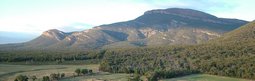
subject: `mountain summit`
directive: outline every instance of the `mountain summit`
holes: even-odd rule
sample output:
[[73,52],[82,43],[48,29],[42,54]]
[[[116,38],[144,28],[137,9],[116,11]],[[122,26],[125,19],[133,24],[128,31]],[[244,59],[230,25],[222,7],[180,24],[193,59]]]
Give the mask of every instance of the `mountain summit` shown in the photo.
[[198,18],[205,19],[213,19],[217,18],[217,17],[203,12],[195,10],[189,9],[174,8],[170,8],[168,9],[163,9],[151,10],[144,13],[147,14],[168,14],[177,15],[185,17],[185,16],[188,17]]
[[28,48],[39,48],[48,49],[57,48],[55,49],[72,48],[87,49],[104,48],[138,46],[146,46],[165,45],[188,44],[196,44],[202,42],[207,41],[214,38],[220,37],[223,33],[231,31],[249,22],[243,20],[233,19],[219,18],[210,14],[203,12],[195,10],[190,9],[174,8],[170,8],[168,9],[163,9],[151,10],[146,12],[141,16],[133,20],[122,22],[97,26],[91,29],[85,30],[84,31],[67,33],[55,29],[53,30],[45,31],[41,36],[31,41],[27,42],[22,45]]

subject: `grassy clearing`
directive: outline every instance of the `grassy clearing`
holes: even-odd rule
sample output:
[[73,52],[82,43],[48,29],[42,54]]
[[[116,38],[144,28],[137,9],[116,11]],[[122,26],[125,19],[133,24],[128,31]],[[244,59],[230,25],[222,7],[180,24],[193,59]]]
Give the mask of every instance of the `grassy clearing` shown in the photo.
[[119,74],[114,74],[102,72],[98,73],[97,73],[93,75],[86,76],[82,76],[71,78],[63,79],[59,81],[102,81],[100,80],[105,81],[128,81],[127,78],[129,75],[130,74],[123,74],[117,73]]
[[164,81],[253,81],[251,80],[242,79],[234,78],[220,76],[211,75],[203,74],[198,74],[194,75],[191,75],[177,78],[167,79],[161,80]]
[[[29,76],[33,76],[33,75],[37,76],[38,79],[35,81],[41,81],[41,78],[44,76],[48,76],[52,73],[65,73],[68,78],[62,79],[59,81],[88,81],[93,79],[94,80],[103,80],[120,81],[127,81],[128,74],[113,74],[105,72],[99,72],[98,69],[99,65],[16,65],[0,64],[0,81],[13,81],[13,80],[16,76],[20,74]],[[74,74],[74,70],[78,68],[83,68],[92,69],[95,74],[91,75],[82,76],[74,77],[69,77],[67,76],[71,76]]]
[[73,75],[75,69],[80,68],[86,68],[91,69],[96,72],[97,70],[98,72],[98,65],[12,65],[0,64],[0,81],[13,81],[14,78],[18,75],[22,74],[23,75],[32,76],[34,75],[38,77],[36,78],[42,78],[42,77],[47,75],[48,76],[52,73],[65,73],[67,77],[68,76],[69,76]]
[[[68,78],[61,79],[60,81],[94,81],[98,80],[98,81],[102,80],[113,81],[127,81],[127,76],[128,78],[129,74],[123,74],[117,73],[119,74],[113,74],[104,72],[100,72],[98,71],[98,67],[99,65],[76,65],[16,65],[0,64],[0,81],[13,81],[13,80],[16,76],[20,74],[29,76],[33,76],[33,75],[37,76],[38,79],[35,81],[40,81],[43,76],[48,76],[52,73],[65,73],[66,75]],[[163,81],[252,81],[250,80],[249,80],[234,78],[218,76],[203,74],[195,74],[197,75],[192,75],[176,78],[160,80]],[[91,69],[95,72],[94,73],[93,75],[80,76],[76,77],[68,77],[73,75],[75,69],[77,69],[78,68],[84,68]]]

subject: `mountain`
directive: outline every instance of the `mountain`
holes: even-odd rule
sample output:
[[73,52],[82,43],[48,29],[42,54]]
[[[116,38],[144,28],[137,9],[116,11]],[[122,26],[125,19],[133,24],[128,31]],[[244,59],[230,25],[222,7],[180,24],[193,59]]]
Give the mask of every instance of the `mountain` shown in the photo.
[[219,18],[210,14],[195,10],[190,9],[172,8],[167,9],[163,9],[151,10],[146,12],[141,16],[133,20],[122,22],[97,26],[91,29],[85,30],[83,31],[66,33],[55,29],[46,31],[39,37],[31,41],[23,43],[18,46],[14,45],[17,48],[26,48],[55,49],[72,48],[81,49],[91,49],[102,48],[123,47],[146,46],[174,45],[179,44],[177,45],[184,44],[195,44],[210,40],[219,37],[225,33],[233,30],[249,22],[243,20],[233,19]]
[[[120,32],[118,31],[124,32],[129,35],[127,39],[131,44],[144,45],[154,46],[155,45],[188,44],[195,44],[212,39],[218,37],[220,37],[223,33],[228,32],[241,26],[247,23],[246,21],[245,21],[234,19],[216,18],[218,17],[203,12],[190,9],[171,8],[169,9],[165,9],[153,10],[145,12],[144,15],[141,16],[133,20],[125,22],[115,23],[107,25],[102,25],[98,27],[105,30],[116,31]],[[122,47],[120,46],[128,45],[127,44],[126,40],[123,45],[117,44],[111,44],[109,45],[115,47],[117,46]]]

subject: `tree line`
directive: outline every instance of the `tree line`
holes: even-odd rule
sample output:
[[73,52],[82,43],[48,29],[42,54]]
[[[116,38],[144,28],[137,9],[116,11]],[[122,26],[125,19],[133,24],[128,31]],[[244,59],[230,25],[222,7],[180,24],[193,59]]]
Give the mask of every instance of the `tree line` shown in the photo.
[[[71,77],[75,77],[83,75],[83,76],[88,75],[89,75],[93,74],[93,70],[89,69],[84,68],[86,69],[80,69],[78,68],[74,70],[74,72],[75,74],[71,76],[66,76],[65,73],[52,73],[48,76],[43,76],[41,80],[42,81],[57,81],[64,78]],[[19,75],[13,80],[16,81],[28,81],[30,78],[32,81],[36,81],[34,80],[39,79],[35,76],[29,76],[31,77],[24,75]]]
[[6,51],[0,50],[0,62],[32,62],[30,63],[37,62],[52,62],[61,63],[65,61],[69,61],[90,60],[99,60],[103,57],[104,51],[105,50],[100,50],[84,51],[78,50],[74,51],[62,50],[64,51],[52,50],[18,50],[13,51],[9,50]]

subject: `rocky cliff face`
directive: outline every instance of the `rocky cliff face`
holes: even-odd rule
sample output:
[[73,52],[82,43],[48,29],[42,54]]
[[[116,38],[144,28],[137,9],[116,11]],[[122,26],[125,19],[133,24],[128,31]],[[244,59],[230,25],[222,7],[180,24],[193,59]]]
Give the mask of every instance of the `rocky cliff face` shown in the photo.
[[51,29],[53,30],[50,30],[43,32],[42,36],[45,36],[47,38],[56,39],[54,40],[60,41],[64,39],[68,34],[64,32],[60,31],[56,29]]
[[187,44],[195,44],[210,40],[219,37],[224,33],[235,29],[247,23],[247,21],[240,20],[236,19],[230,19],[220,18],[203,12],[190,9],[171,8],[167,9],[162,9],[147,11],[141,16],[133,20],[104,25],[97,26],[91,29],[86,30],[78,32],[66,33],[55,29],[44,32],[41,36],[31,41],[24,43],[24,46],[28,48],[38,48],[38,47],[46,49],[47,48],[73,48],[88,49],[92,49],[106,47],[106,48],[111,47],[116,47],[139,46],[147,46],[164,45]]

